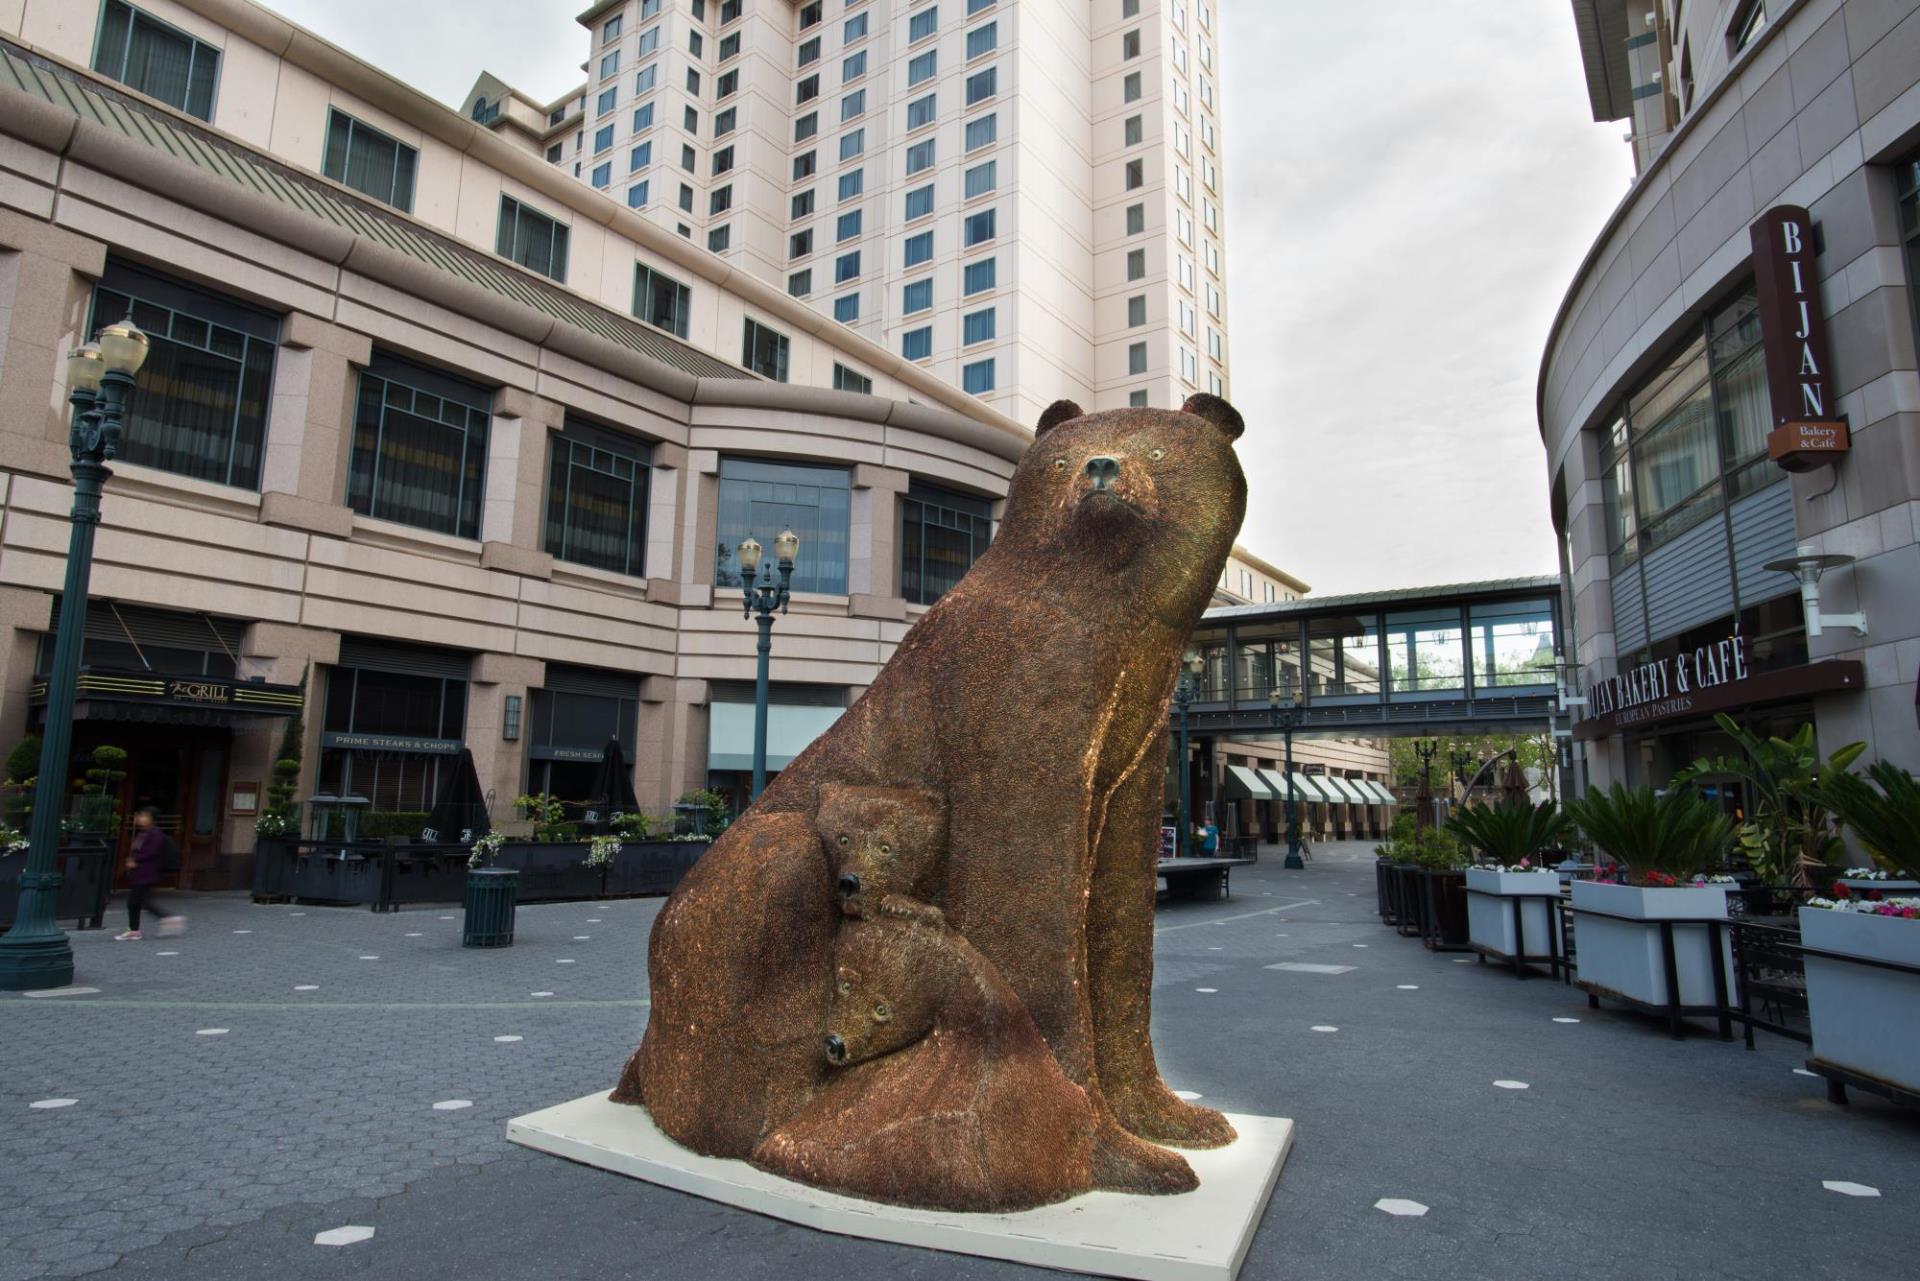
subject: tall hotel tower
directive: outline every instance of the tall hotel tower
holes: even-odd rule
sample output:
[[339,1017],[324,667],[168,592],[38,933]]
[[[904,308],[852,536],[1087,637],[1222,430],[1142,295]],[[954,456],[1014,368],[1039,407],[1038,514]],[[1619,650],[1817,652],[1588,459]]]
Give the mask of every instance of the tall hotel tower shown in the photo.
[[[1132,404],[1174,408],[1196,390],[1228,395],[1217,2],[1197,0],[609,0],[578,16],[587,35],[586,82],[556,101],[542,104],[483,74],[465,104],[474,119],[715,254],[714,274],[747,271],[1024,423],[1063,395],[1092,410]],[[859,390],[863,377],[848,369],[835,380]],[[758,367],[749,332],[741,360]]]

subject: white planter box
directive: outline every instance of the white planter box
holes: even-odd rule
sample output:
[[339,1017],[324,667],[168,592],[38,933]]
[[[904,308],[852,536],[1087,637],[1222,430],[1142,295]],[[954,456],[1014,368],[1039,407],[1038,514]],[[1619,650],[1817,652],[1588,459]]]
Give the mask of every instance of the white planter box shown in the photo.
[[1920,882],[1911,879],[1887,880],[1839,877],[1837,883],[1845,886],[1858,897],[1863,897],[1867,891],[1879,892],[1883,897],[1910,896],[1920,893]]
[[[1805,959],[1813,1057],[1920,1094],[1920,976],[1808,955]],[[1920,921],[1803,907],[1800,913],[1801,941],[1807,948],[1920,967]]]
[[1551,873],[1510,872],[1471,868],[1465,871],[1470,942],[1507,958],[1521,954],[1517,944],[1524,942],[1524,955],[1546,957],[1553,951],[1552,916],[1555,904],[1534,898],[1520,903],[1521,939],[1516,939],[1513,903],[1502,900],[1521,895],[1558,894],[1561,887],[1558,876]]
[[[1674,887],[1638,887],[1575,881],[1572,892],[1578,976],[1582,982],[1649,1005],[1666,1006],[1669,998],[1661,940],[1660,921],[1677,921],[1673,933],[1680,1006],[1714,1006],[1717,1000],[1709,932],[1704,926],[1688,923],[1726,919],[1726,891],[1724,886]],[[1735,992],[1730,939],[1723,929],[1718,959],[1729,1004]]]

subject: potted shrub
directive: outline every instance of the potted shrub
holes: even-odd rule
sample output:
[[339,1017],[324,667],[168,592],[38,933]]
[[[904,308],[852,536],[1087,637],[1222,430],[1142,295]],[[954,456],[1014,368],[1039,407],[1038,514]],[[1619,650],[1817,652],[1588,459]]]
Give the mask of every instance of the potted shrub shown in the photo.
[[491,866],[506,843],[505,835],[494,830],[476,840],[469,855],[464,907],[463,946],[472,947],[497,947],[510,945],[513,941],[517,894],[518,871]]
[[1420,828],[1411,814],[1398,817],[1386,842],[1376,850],[1388,863],[1388,901],[1396,930],[1403,935],[1418,935],[1431,947],[1465,947],[1467,928],[1464,869],[1468,859],[1466,847],[1449,831],[1442,828]]
[[1695,760],[1673,778],[1674,788],[1720,778],[1740,779],[1750,796],[1749,819],[1738,829],[1738,849],[1765,885],[1803,887],[1823,885],[1827,867],[1843,852],[1828,795],[1828,782],[1844,773],[1867,748],[1861,741],[1841,746],[1823,761],[1815,745],[1813,725],[1805,724],[1790,738],[1763,738],[1748,731],[1724,713],[1715,716],[1717,726],[1741,748],[1741,754]]
[[[1608,791],[1595,790],[1567,804],[1568,815],[1587,837],[1617,863],[1609,880],[1575,881],[1572,888],[1579,983],[1594,1004],[1604,995],[1666,1012],[1678,1036],[1681,1013],[1722,1009],[1731,998],[1733,979],[1729,938],[1706,924],[1727,918],[1726,893],[1732,877],[1708,875],[1723,859],[1732,839],[1732,821],[1690,788],[1676,787],[1662,793],[1615,783]],[[1672,969],[1677,983],[1670,987],[1665,941],[1672,939]]]
[[1511,962],[1519,973],[1525,961],[1542,959],[1554,962],[1564,951],[1557,941],[1559,877],[1542,853],[1563,841],[1572,825],[1567,815],[1550,801],[1539,804],[1464,807],[1449,825],[1483,861],[1465,873],[1470,945],[1483,956]]
[[[1799,913],[1812,1035],[1811,1067],[1830,1076],[1832,1098],[1844,1102],[1844,1083],[1864,1081],[1920,1097],[1920,897],[1882,891],[1892,878],[1860,877],[1867,887],[1856,890],[1840,884],[1833,897],[1811,899]],[[1872,765],[1866,777],[1842,775],[1822,780],[1826,796],[1843,825],[1887,872],[1920,860],[1920,786],[1906,770],[1884,761]]]

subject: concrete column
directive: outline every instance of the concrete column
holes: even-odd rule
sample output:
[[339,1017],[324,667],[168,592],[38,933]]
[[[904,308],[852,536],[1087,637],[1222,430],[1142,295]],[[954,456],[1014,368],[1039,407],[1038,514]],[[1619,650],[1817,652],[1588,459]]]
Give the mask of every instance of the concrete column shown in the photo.
[[[693,476],[688,466],[688,450],[681,446],[663,442],[653,445],[648,491],[647,535],[644,572],[649,581],[649,596],[654,599],[659,588],[675,581],[682,536],[679,514],[687,502],[684,493]],[[669,590],[666,597],[677,600],[677,591]]]
[[[472,755],[482,791],[493,793],[495,822],[511,820],[509,801],[524,791],[529,692],[544,685],[546,664],[542,660],[498,653],[480,653],[473,660],[467,697],[465,742]],[[522,735],[517,742],[506,742],[501,738],[505,697],[517,694],[522,700]]]
[[908,491],[909,473],[871,464],[859,464],[854,467],[849,548],[849,593],[854,599],[853,614],[880,612],[881,616],[904,618],[904,602],[900,600],[900,555],[899,548],[900,498]]
[[544,507],[549,432],[559,427],[564,417],[563,407],[515,388],[504,388],[496,395],[490,427],[480,531],[483,567],[543,578],[552,575],[552,557],[542,547],[540,524]]
[[682,679],[675,682],[672,702],[668,705],[672,719],[669,735],[668,770],[666,776],[667,790],[662,803],[669,806],[674,798],[687,791],[704,788],[707,780],[709,691],[707,681]]
[[10,750],[27,732],[28,704],[40,638],[51,630],[53,598],[52,594],[15,587],[0,587],[0,756]]
[[286,317],[276,358],[263,455],[261,520],[346,539],[351,533],[352,513],[346,502],[359,371],[371,360],[371,342],[367,337],[305,313],[294,312]]
[[644,811],[656,815],[664,813],[678,793],[675,765],[676,723],[676,681],[667,676],[649,675],[641,679],[641,701],[638,709],[636,739],[632,749],[636,798]]
[[[303,799],[316,791],[326,680],[321,668],[338,662],[340,639],[339,633],[257,621],[246,628],[238,652],[237,675],[243,679],[256,677],[272,683],[298,685],[304,675],[307,681],[301,752],[302,768],[296,784],[295,799]],[[274,763],[279,757],[287,723],[279,717],[263,718],[235,731],[228,767],[229,790],[234,783],[251,782],[259,784],[263,808]],[[254,816],[225,815],[220,848],[228,856],[250,853],[255,842]]]
[[93,284],[105,269],[105,244],[8,210],[0,209],[0,454],[9,470],[67,479],[70,457],[67,444],[69,414],[64,367],[65,354],[86,338]]
[[680,520],[679,572],[681,605],[698,608],[711,605],[717,541],[718,453],[711,450],[688,450],[686,474],[682,490],[684,505]]

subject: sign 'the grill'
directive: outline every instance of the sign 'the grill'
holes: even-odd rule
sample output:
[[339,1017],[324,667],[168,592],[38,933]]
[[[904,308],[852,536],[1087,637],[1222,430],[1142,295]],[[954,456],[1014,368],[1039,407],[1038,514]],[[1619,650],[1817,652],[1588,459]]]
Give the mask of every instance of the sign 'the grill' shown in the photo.
[[1780,205],[1764,213],[1749,229],[1773,426],[1767,438],[1769,457],[1787,471],[1801,471],[1836,462],[1850,447],[1848,427],[1833,414],[1834,401],[1823,316],[1819,302],[1812,220],[1806,208]]

